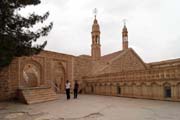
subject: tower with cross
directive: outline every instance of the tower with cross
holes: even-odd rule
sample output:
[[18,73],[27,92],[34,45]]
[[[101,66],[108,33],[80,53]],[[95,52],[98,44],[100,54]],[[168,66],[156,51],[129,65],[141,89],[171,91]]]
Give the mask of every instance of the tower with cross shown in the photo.
[[101,51],[100,36],[100,27],[96,18],[97,14],[97,10],[96,7],[93,11],[95,19],[94,17],[94,21],[92,26],[92,30],[91,34],[92,38],[91,53],[92,59],[95,60],[99,60],[101,56]]
[[129,49],[128,48],[128,31],[126,25],[126,20],[124,18],[123,23],[124,21],[124,26],[122,32],[122,46],[123,50]]

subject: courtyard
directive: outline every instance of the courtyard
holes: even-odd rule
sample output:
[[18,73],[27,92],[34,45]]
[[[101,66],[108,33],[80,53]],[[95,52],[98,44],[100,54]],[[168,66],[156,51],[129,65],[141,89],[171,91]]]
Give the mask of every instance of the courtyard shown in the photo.
[[65,94],[59,95],[59,100],[30,105],[27,105],[15,102],[0,102],[0,120],[180,120],[180,103],[178,102],[161,101],[141,99],[126,98],[120,97],[105,96],[91,95],[79,95],[78,99],[66,100]]

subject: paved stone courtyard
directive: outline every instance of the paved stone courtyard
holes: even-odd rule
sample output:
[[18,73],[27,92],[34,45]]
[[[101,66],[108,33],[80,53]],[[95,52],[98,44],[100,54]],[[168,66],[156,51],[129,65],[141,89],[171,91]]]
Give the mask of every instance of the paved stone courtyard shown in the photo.
[[72,99],[67,101],[65,98],[65,95],[60,95],[60,99],[55,101],[47,102],[38,104],[28,105],[12,102],[6,102],[0,103],[0,120],[180,120],[180,102],[157,101],[153,100],[135,99],[130,98],[114,97],[107,96],[85,95],[80,95],[78,99]]

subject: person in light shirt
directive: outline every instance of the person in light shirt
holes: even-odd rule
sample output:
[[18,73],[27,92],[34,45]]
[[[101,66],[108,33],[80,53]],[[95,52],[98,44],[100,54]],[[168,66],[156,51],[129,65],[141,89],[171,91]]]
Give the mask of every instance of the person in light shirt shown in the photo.
[[66,91],[67,100],[71,99],[70,98],[70,84],[69,80],[67,80],[65,85]]

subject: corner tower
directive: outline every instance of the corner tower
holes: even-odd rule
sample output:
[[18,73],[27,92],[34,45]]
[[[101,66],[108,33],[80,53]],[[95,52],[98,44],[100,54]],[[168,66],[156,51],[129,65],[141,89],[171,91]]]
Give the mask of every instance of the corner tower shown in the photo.
[[128,32],[125,22],[124,25],[122,32],[122,46],[123,50],[128,49]]
[[91,37],[92,35],[92,40],[91,51],[91,55],[93,60],[97,60],[100,59],[101,55],[101,51],[100,38],[100,28],[98,22],[96,18],[96,14],[95,16],[92,28]]

